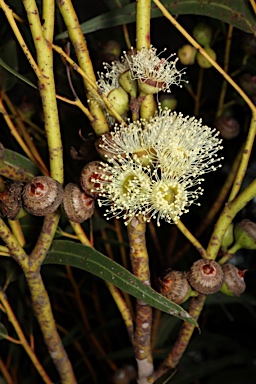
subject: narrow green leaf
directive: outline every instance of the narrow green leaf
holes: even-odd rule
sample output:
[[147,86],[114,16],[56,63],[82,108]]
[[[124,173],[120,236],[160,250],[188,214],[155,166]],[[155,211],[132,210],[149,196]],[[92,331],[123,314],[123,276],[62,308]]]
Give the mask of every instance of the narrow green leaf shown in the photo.
[[[246,0],[212,0],[163,0],[162,2],[172,15],[177,15],[192,14],[211,17],[222,21],[234,26],[235,27],[249,33],[256,33],[256,28],[255,17],[250,6]],[[81,28],[84,34],[107,28],[135,22],[136,11],[135,7],[136,3],[132,3],[119,8],[114,9],[109,12],[98,16],[81,24]],[[162,17],[162,13],[161,12],[154,3],[152,3],[151,18]],[[56,39],[60,39],[68,37],[68,33],[64,32],[56,36]]]
[[15,69],[11,67],[1,58],[0,59],[0,66],[1,66],[7,71],[17,78],[18,78],[32,87],[36,89],[37,89],[36,85],[33,83],[28,79],[22,75],[18,73]]
[[0,142],[0,175],[4,176],[9,179],[15,181],[26,182],[30,180],[35,176],[40,174],[39,170],[34,163],[25,157],[11,150],[5,149]]
[[0,340],[3,339],[7,338],[5,337],[8,336],[8,333],[5,327],[1,322],[0,324]]
[[[16,44],[15,40],[10,40],[6,41],[1,47],[0,54],[0,60],[5,62],[10,65],[16,70],[18,70],[18,58],[17,53]],[[0,88],[6,91],[10,90],[15,84],[17,80],[16,78],[11,75],[10,74],[6,69],[7,68],[0,67]]]
[[54,240],[44,263],[49,264],[55,264],[68,265],[82,269],[99,277],[106,281],[110,282],[122,290],[154,307],[197,326],[196,321],[181,307],[170,301],[148,286],[146,286],[130,272],[120,265],[92,248],[76,243],[69,241],[64,241]]

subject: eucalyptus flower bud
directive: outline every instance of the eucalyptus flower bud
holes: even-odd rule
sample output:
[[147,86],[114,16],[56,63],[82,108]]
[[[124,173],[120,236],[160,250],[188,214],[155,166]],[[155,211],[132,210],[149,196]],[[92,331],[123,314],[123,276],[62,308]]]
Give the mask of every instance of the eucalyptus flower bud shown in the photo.
[[151,118],[155,113],[157,110],[157,105],[154,96],[149,94],[144,97],[140,108],[140,117],[143,119],[147,120]]
[[177,106],[177,98],[176,100],[175,96],[168,94],[162,94],[161,96],[160,94],[159,100],[162,110],[164,110],[166,108],[170,110],[175,110]]
[[[213,66],[212,65],[200,52],[197,52],[196,58],[197,60],[198,65],[202,68],[207,69]],[[214,50],[206,46],[205,51],[212,59],[216,61],[216,54]]]
[[128,95],[124,89],[120,87],[117,88],[112,90],[107,96],[108,101],[110,102],[116,111],[119,115],[122,115],[128,111],[129,107],[129,99]]
[[209,46],[212,36],[212,29],[210,25],[202,22],[200,22],[194,27],[193,32],[193,36],[198,43],[203,46]]
[[178,50],[178,56],[180,60],[181,64],[186,65],[190,65],[194,64],[197,51],[192,45],[188,44],[187,44],[183,46]]
[[137,82],[131,78],[131,74],[129,70],[126,70],[125,72],[120,75],[118,79],[119,83],[124,90],[132,97],[136,97],[137,93]]

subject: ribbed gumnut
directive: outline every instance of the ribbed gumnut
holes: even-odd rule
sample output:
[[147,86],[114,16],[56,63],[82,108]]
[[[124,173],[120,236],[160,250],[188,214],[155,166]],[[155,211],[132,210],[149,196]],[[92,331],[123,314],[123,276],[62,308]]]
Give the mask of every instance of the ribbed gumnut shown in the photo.
[[[107,97],[108,101],[111,103],[115,110],[119,115],[122,115],[128,111],[129,107],[129,99],[128,95],[124,89],[120,87],[118,87],[109,92],[108,96]],[[112,116],[112,112],[110,111],[109,112]]]
[[181,64],[186,65],[192,65],[194,64],[197,51],[192,45],[188,44],[185,45],[183,45],[180,49],[179,47],[178,53],[177,53],[180,60]]
[[244,277],[246,270],[240,270],[232,264],[226,264],[222,266],[222,269],[224,273],[224,282],[222,286],[220,291],[225,294],[231,296],[240,296],[244,291],[246,287],[245,280],[244,282]]
[[79,186],[73,183],[66,184],[64,191],[64,195],[62,203],[65,212],[68,218],[72,221],[77,223],[81,223],[88,219],[93,215],[95,207],[95,203],[93,198],[81,190]]
[[223,283],[224,275],[223,271],[220,265],[216,262],[212,260],[201,259],[195,262],[194,262],[189,271],[187,275],[187,278],[190,284],[194,289],[200,293],[205,294],[211,294],[219,291]]
[[218,118],[215,124],[216,127],[219,131],[221,135],[224,139],[232,139],[238,136],[240,132],[240,125],[238,121],[234,118],[232,117],[222,116]]
[[193,36],[198,43],[203,46],[207,46],[210,44],[212,36],[212,29],[210,25],[203,22],[200,22],[194,27],[193,32]]
[[166,297],[170,300],[177,304],[180,304],[184,302],[189,298],[192,291],[192,290],[187,280],[187,276],[186,272],[171,270],[165,275],[163,279],[160,279],[160,291],[162,295]]
[[235,225],[234,232],[235,241],[239,250],[240,248],[251,250],[255,250],[256,248],[256,223],[255,223],[248,219],[245,219]]
[[[213,66],[212,65],[200,52],[197,52],[196,58],[198,65],[202,68],[207,69]],[[212,59],[216,61],[216,56],[217,58],[215,51],[209,47],[207,47],[206,46],[205,51]]]
[[2,192],[0,192],[0,217],[5,217],[9,219],[14,220],[18,214],[21,208],[22,204],[21,196],[23,187],[23,184],[18,182],[6,182],[6,189]]
[[24,186],[22,196],[24,208],[30,213],[36,216],[44,216],[55,211],[61,203],[63,198],[63,189],[61,184],[57,181],[47,176],[37,176]]
[[[83,190],[89,195],[95,198],[99,196],[98,188],[102,179],[103,176],[104,178],[103,172],[100,161],[92,161],[84,166],[81,173],[80,178],[80,183]],[[99,183],[97,183],[97,180],[99,180]]]

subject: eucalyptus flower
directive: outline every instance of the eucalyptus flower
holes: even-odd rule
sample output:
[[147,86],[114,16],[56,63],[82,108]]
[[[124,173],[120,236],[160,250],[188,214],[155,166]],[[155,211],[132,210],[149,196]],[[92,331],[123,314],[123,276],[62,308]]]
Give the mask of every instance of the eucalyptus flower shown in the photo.
[[176,69],[176,64],[179,59],[169,60],[176,54],[171,54],[167,59],[158,57],[163,52],[157,53],[157,49],[151,45],[149,49],[143,47],[139,52],[131,48],[132,54],[123,53],[129,65],[132,79],[137,79],[138,81],[139,87],[144,94],[153,94],[162,91],[171,92],[170,87],[175,84],[180,86],[181,78],[184,72]]
[[202,121],[168,110],[160,111],[160,114],[147,121],[143,119],[129,123],[128,126],[116,124],[113,131],[109,134],[102,137],[101,146],[109,163],[102,163],[103,177],[99,187],[100,199],[100,205],[109,205],[107,212],[108,217],[122,217],[128,221],[134,216],[141,214],[147,222],[152,218],[156,218],[159,226],[161,218],[170,222],[177,222],[182,214],[186,213],[191,204],[194,204],[203,191],[200,185],[204,180],[201,176],[206,173],[217,170],[220,166],[219,162],[222,158],[218,156],[218,152],[222,147],[217,131],[202,124]]

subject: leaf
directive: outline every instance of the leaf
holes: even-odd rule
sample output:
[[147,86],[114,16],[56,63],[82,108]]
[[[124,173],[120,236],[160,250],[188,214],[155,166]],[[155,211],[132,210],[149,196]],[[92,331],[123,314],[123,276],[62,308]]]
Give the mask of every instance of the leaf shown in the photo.
[[37,89],[36,85],[33,83],[28,79],[22,75],[18,73],[15,69],[11,67],[1,58],[0,59],[0,66],[2,66],[5,70],[9,72],[14,76],[18,78],[29,85],[36,89]]
[[[232,25],[237,28],[249,33],[256,33],[256,28],[255,17],[251,10],[250,6],[246,0],[218,0],[163,0],[162,3],[172,15],[176,15],[193,14],[211,17],[222,21]],[[87,21],[81,24],[82,32],[85,34],[106,28],[112,27],[135,22],[136,10],[134,2],[121,8],[117,8]],[[161,12],[154,3],[152,3],[151,18],[162,17],[162,13]],[[68,37],[68,32],[64,32],[56,36],[56,39],[60,39]]]
[[36,165],[30,161],[30,160],[16,152],[4,148],[0,142],[0,175],[5,176],[5,177],[15,181],[26,182],[30,180],[35,176],[40,174],[40,172]]
[[87,246],[69,241],[64,241],[54,240],[50,249],[44,262],[46,264],[53,264],[68,265],[82,269],[99,277],[104,280],[114,284],[115,286],[154,307],[195,325],[198,326],[195,320],[181,307],[165,298],[165,297],[158,293],[148,286],[145,285],[131,273],[119,264],[105,256],[99,252]]
[[0,67],[0,88],[6,91],[10,90],[15,84],[17,80],[16,78],[9,74],[11,73],[5,70],[9,65],[10,64],[16,71],[18,68],[18,59],[16,46],[16,42],[13,40],[9,40],[1,47],[0,56],[0,65],[2,61],[3,63],[7,62],[9,64],[5,64],[5,68],[4,66]]
[[0,340],[3,339],[7,338],[5,337],[8,336],[8,333],[5,327],[1,322],[0,324]]

